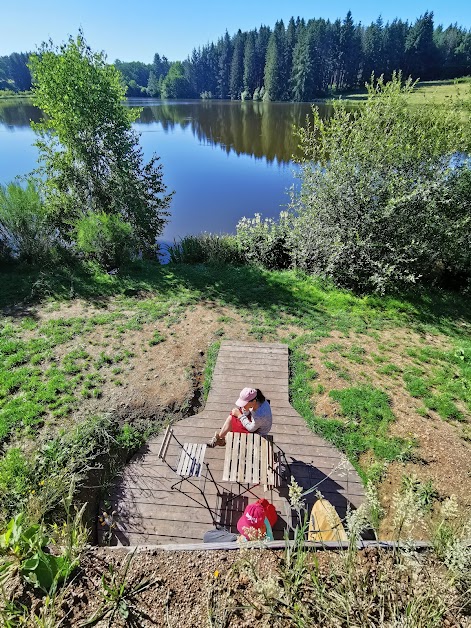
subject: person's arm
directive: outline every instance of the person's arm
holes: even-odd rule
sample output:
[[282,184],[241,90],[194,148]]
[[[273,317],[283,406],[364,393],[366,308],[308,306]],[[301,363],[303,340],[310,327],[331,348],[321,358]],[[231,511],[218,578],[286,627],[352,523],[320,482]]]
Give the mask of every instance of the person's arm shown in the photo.
[[252,416],[250,414],[250,418],[244,414],[242,413],[239,418],[240,418],[240,421],[245,429],[250,432],[254,432],[258,430],[258,426]]

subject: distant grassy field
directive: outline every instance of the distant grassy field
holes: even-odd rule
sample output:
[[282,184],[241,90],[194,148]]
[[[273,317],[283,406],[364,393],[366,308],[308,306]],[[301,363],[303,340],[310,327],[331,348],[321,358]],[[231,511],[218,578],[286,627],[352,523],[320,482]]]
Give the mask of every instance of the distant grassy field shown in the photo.
[[[452,98],[463,97],[471,88],[471,77],[460,77],[462,78],[438,81],[429,81],[419,82],[409,97],[411,104],[443,104],[447,102]],[[367,96],[366,89],[358,92],[353,92],[342,95],[342,100],[349,100],[357,102],[366,100]]]

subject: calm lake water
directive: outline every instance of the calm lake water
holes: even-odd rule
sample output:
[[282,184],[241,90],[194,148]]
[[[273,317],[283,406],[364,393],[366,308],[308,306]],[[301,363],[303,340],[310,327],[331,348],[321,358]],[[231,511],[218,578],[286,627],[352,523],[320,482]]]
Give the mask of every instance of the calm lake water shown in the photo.
[[[275,217],[289,200],[287,190],[297,183],[292,156],[297,150],[297,141],[293,134],[293,125],[303,125],[311,109],[308,103],[267,103],[228,101],[166,101],[143,99],[129,99],[126,105],[143,107],[139,120],[135,124],[146,159],[156,152],[161,158],[167,190],[175,190],[171,208],[171,217],[162,237],[162,241],[170,241],[183,235],[209,231],[215,233],[234,232],[238,220],[243,216],[252,216],[257,212],[267,217]],[[30,127],[30,120],[38,121],[41,113],[28,100],[0,101],[0,183],[4,184],[33,170],[36,165],[37,151],[33,144],[35,136]],[[322,104],[323,113],[328,116],[330,108]]]

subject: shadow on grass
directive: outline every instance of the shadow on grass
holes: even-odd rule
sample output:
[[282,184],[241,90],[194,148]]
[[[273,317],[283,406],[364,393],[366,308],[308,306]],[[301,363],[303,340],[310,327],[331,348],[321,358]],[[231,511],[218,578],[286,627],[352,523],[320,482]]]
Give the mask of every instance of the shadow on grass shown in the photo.
[[382,297],[374,295],[359,296],[349,291],[339,289],[321,279],[290,271],[268,271],[252,266],[161,265],[157,262],[139,262],[112,275],[92,267],[66,265],[53,269],[40,269],[24,266],[0,267],[0,315],[16,317],[34,316],[34,306],[49,299],[67,301],[78,298],[104,309],[114,297],[174,299],[181,299],[185,302],[217,301],[262,315],[276,323],[281,314],[292,316],[306,328],[318,331],[334,327],[344,332],[353,327],[382,326],[386,323],[422,326],[431,326],[445,334],[460,335],[468,333],[471,322],[471,308],[470,299],[457,293],[428,290],[416,293]]

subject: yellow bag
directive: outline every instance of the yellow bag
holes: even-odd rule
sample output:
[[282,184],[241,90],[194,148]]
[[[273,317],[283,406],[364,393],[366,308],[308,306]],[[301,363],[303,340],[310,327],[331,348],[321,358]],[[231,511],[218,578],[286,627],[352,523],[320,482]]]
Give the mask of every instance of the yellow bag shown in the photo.
[[348,539],[339,516],[333,505],[327,499],[318,499],[314,505],[311,512],[309,524],[308,541],[335,541],[340,542],[349,540]]

